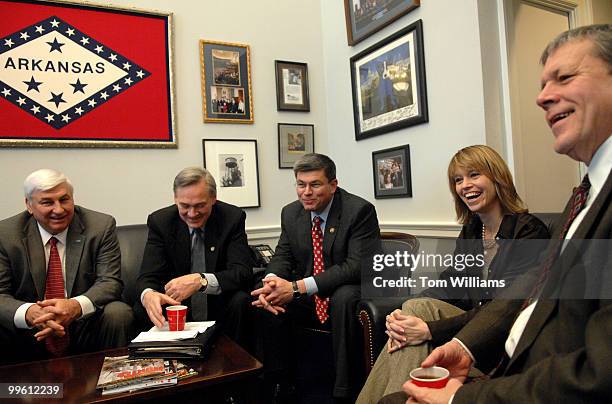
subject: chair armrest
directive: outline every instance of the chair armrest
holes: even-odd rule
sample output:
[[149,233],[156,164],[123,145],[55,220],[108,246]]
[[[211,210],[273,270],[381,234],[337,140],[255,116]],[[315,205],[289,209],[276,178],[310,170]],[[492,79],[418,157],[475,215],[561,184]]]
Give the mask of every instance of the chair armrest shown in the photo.
[[358,304],[359,321],[361,322],[364,341],[364,353],[366,376],[369,374],[379,353],[386,343],[387,337],[385,333],[385,316],[396,309],[401,307],[406,298],[402,297],[386,297],[382,298],[362,299]]

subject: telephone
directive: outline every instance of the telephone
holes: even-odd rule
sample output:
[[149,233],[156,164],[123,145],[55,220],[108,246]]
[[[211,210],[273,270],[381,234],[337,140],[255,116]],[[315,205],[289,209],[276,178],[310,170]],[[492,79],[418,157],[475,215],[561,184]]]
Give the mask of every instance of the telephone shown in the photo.
[[250,249],[251,249],[257,266],[264,267],[270,262],[271,258],[275,253],[269,245],[261,244],[256,245],[249,245]]

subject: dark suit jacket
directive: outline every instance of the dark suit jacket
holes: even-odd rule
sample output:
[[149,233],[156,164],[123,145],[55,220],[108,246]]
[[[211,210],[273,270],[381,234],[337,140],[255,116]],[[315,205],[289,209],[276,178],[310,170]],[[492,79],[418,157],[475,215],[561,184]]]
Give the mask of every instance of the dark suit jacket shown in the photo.
[[[98,310],[111,301],[120,300],[123,286],[120,276],[120,251],[115,231],[115,220],[111,216],[76,206],[75,213],[67,233],[66,254],[66,288],[68,297],[83,295],[89,298]],[[46,269],[44,248],[36,221],[27,211],[0,222],[0,324],[8,330],[14,330],[14,315],[20,305],[44,299],[46,284]]]
[[[596,268],[601,276],[608,276],[611,270],[610,249],[599,248],[591,255],[592,246],[586,239],[612,239],[612,174],[610,174],[596,199],[571,239],[578,240],[582,248],[566,248],[555,262],[546,284],[508,366],[498,371],[496,376],[504,376],[487,381],[465,385],[456,393],[453,403],[527,402],[531,403],[574,402],[608,402],[612,394],[612,300],[556,298],[558,292],[571,293],[580,292],[589,281],[583,261],[585,256],[599,257],[600,261]],[[485,371],[494,367],[503,353],[504,344],[515,318],[520,311],[522,301],[494,300],[456,335],[475,355],[479,369]],[[569,205],[562,218],[564,222],[568,215]],[[610,287],[602,283],[601,288]]]
[[[214,316],[213,307],[219,304],[220,296],[241,289],[248,292],[252,286],[252,257],[248,246],[245,228],[246,215],[242,210],[234,206],[217,200],[205,225],[206,272],[215,274],[223,293],[218,296],[208,295],[209,313]],[[150,214],[147,221],[149,232],[140,273],[137,282],[139,294],[148,287],[164,294],[164,285],[173,278],[191,273],[191,240],[188,226],[180,217],[176,206],[172,205]],[[141,304],[139,295],[137,305]]]
[[[322,297],[330,296],[339,286],[347,284],[360,284],[362,268],[372,269],[371,255],[380,243],[379,226],[374,206],[360,197],[353,195],[337,187],[327,219],[323,241],[323,252],[325,271],[314,277],[318,287],[318,295]],[[283,208],[281,215],[281,235],[276,248],[276,252],[266,270],[266,274],[271,273],[288,280],[298,280],[312,275],[313,271],[311,224],[311,212],[304,210],[300,201],[295,201]]]

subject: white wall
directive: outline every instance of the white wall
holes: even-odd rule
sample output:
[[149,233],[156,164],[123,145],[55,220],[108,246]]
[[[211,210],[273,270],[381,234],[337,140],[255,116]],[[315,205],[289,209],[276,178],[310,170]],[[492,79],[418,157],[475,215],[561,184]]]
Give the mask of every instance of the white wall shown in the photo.
[[[75,186],[75,199],[79,204],[114,215],[119,224],[143,223],[150,212],[172,202],[171,183],[176,173],[185,166],[202,164],[202,138],[246,138],[258,140],[261,208],[247,209],[247,227],[253,230],[268,226],[278,226],[281,207],[295,198],[292,171],[277,169],[277,122],[313,123],[315,127],[315,144],[318,150],[325,152],[326,122],[325,90],[323,80],[320,14],[319,1],[289,0],[266,0],[225,2],[213,1],[131,0],[111,0],[114,5],[174,12],[174,65],[179,149],[172,150],[148,149],[141,150],[129,149],[0,149],[0,189],[4,190],[0,203],[0,217],[4,218],[23,209],[22,182],[26,175],[37,168],[52,167],[62,170],[71,178]],[[251,48],[252,79],[255,123],[251,125],[202,123],[198,42],[199,38],[249,44]],[[309,62],[311,113],[276,112],[274,59]]]

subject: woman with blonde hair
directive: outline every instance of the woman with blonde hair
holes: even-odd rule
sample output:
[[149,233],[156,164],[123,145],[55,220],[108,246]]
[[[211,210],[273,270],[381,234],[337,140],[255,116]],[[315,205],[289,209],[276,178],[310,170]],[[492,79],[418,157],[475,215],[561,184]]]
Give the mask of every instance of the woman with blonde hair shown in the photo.
[[506,287],[519,275],[529,268],[537,258],[537,251],[520,250],[515,243],[503,242],[509,239],[548,239],[549,235],[545,225],[538,219],[530,214],[516,191],[509,169],[497,152],[488,146],[476,145],[460,149],[450,161],[447,172],[450,191],[453,196],[458,220],[463,226],[456,243],[455,256],[463,254],[479,255],[484,258],[465,268],[448,267],[439,277],[447,281],[448,287],[426,289],[415,298],[407,300],[401,307],[388,315],[386,325],[389,338],[386,349],[381,352],[358,398],[357,403],[375,403],[384,396],[401,390],[401,385],[409,379],[409,372],[420,364],[433,348],[450,340],[476,313],[480,307],[492,299],[497,291],[495,287],[453,287],[449,280],[454,277],[475,277],[481,280],[502,280]]

